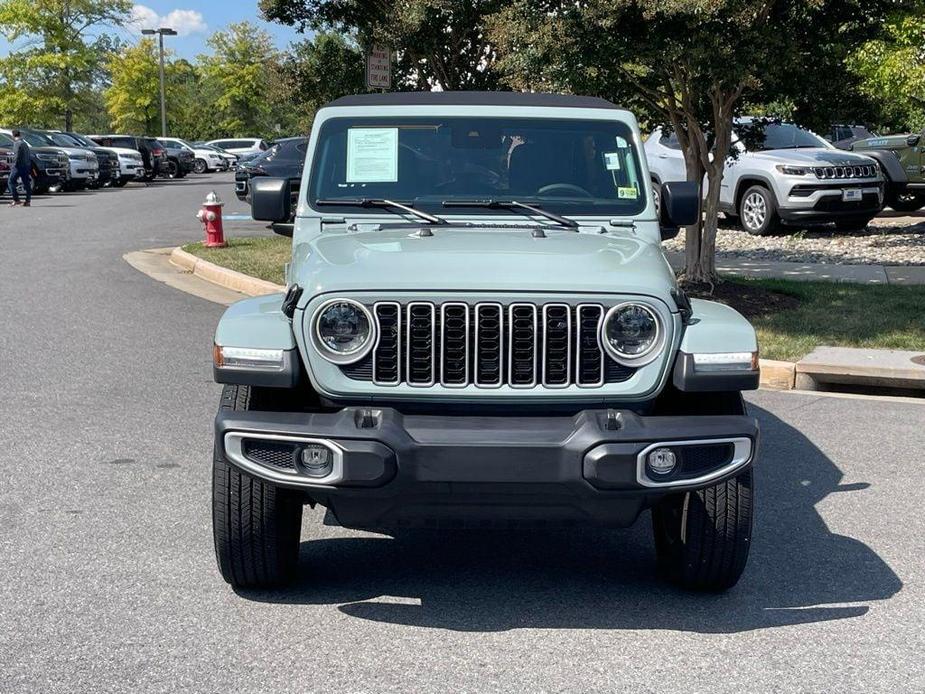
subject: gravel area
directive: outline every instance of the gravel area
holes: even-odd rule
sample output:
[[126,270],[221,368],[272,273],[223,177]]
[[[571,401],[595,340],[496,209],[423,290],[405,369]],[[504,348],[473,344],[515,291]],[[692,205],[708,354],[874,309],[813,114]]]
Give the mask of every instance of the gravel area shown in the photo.
[[[897,216],[889,212],[874,220],[865,231],[852,233],[836,232],[833,225],[794,231],[766,237],[752,236],[731,225],[729,221],[721,220],[717,241],[718,258],[767,261],[851,265],[925,265],[925,214],[920,212],[913,216]],[[665,244],[666,249],[682,252],[684,248],[684,239],[682,234]]]

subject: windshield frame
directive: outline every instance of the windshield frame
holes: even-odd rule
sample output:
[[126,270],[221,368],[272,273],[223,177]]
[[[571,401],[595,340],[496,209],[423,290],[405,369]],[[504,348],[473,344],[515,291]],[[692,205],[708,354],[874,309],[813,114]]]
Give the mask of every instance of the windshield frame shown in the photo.
[[[511,127],[536,125],[540,131],[543,125],[560,123],[564,133],[568,133],[570,124],[584,123],[593,129],[590,133],[622,138],[619,147],[625,148],[633,169],[629,174],[638,188],[633,205],[627,197],[622,203],[615,189],[613,198],[596,197],[519,195],[509,190],[500,189],[490,195],[467,191],[449,191],[445,194],[430,193],[412,198],[393,195],[392,199],[433,214],[446,214],[445,201],[493,197],[500,199],[513,198],[564,216],[594,218],[651,219],[653,211],[649,190],[649,174],[639,133],[633,122],[609,112],[603,118],[601,112],[590,109],[539,109],[518,107],[503,110],[461,107],[453,112],[423,108],[385,108],[373,115],[351,113],[352,109],[331,109],[332,113],[316,120],[306,154],[299,216],[324,216],[330,212],[315,204],[318,199],[332,199],[316,180],[321,173],[321,156],[332,127],[337,126],[342,133],[353,127],[411,127],[471,119],[479,121],[497,121],[503,132],[506,123]],[[458,217],[522,217],[523,210],[494,207],[454,205]],[[344,206],[344,212],[351,216],[380,217],[382,212],[360,206]],[[342,198],[380,197],[376,194],[344,190]],[[606,154],[601,148],[593,156]],[[581,161],[581,154],[575,153],[576,161]]]

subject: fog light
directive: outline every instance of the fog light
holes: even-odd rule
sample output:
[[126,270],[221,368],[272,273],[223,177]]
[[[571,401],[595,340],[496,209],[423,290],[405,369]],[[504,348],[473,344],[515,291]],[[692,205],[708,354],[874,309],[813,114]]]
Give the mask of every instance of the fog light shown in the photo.
[[675,469],[676,463],[676,454],[669,448],[662,447],[655,449],[648,454],[647,459],[647,465],[651,472],[663,476],[669,474]]
[[334,455],[332,450],[325,446],[320,444],[308,444],[303,449],[301,455],[301,460],[307,475],[314,477],[325,477],[332,473]]

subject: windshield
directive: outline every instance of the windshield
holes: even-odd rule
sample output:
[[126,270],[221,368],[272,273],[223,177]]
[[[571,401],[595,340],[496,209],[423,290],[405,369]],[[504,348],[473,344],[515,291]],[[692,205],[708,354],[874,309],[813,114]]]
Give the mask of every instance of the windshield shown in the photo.
[[[308,193],[310,204],[318,200],[385,199],[413,204],[416,209],[443,210],[443,202],[510,198],[563,214],[636,215],[647,207],[638,155],[629,126],[617,121],[536,118],[417,117],[411,118],[330,119],[320,129]],[[498,210],[474,206],[465,212],[498,214]]]
[[11,138],[3,133],[0,133],[0,146],[11,146],[15,143]]
[[736,133],[748,151],[762,151],[780,149],[809,148],[830,148],[829,143],[822,138],[807,130],[791,123],[769,123],[758,120],[738,123],[733,127]]
[[85,137],[77,134],[68,134],[66,135],[76,142],[79,146],[88,147],[97,147],[96,143],[89,140]]
[[50,133],[46,136],[52,141],[52,143],[58,146],[69,147],[79,147],[83,145],[69,136],[59,133]]
[[41,135],[37,133],[27,132],[22,132],[21,134],[23,139],[29,144],[33,146],[42,147],[48,146],[54,144],[49,137]]

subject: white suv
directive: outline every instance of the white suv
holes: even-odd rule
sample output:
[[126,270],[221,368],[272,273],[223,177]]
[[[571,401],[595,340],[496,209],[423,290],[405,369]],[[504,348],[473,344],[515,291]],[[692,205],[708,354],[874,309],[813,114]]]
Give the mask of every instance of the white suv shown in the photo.
[[171,138],[159,137],[159,141],[168,146],[186,150],[192,153],[194,157],[194,166],[193,171],[198,174],[215,171],[226,171],[229,167],[228,160],[217,152],[211,149],[204,147],[198,147],[178,138]]
[[245,161],[266,151],[269,146],[265,140],[258,138],[228,138],[209,141],[205,144],[217,147],[227,152],[237,155],[240,161]]
[[[744,231],[757,235],[773,233],[782,226],[803,226],[832,222],[842,231],[863,229],[883,207],[883,177],[875,159],[837,149],[818,135],[791,123],[755,118],[739,118],[734,123],[733,147],[737,155],[727,160],[720,193],[720,208],[728,217],[737,218]],[[656,129],[645,142],[645,150],[658,202],[658,187],[665,182],[686,180],[686,173],[683,155],[675,134]]]

